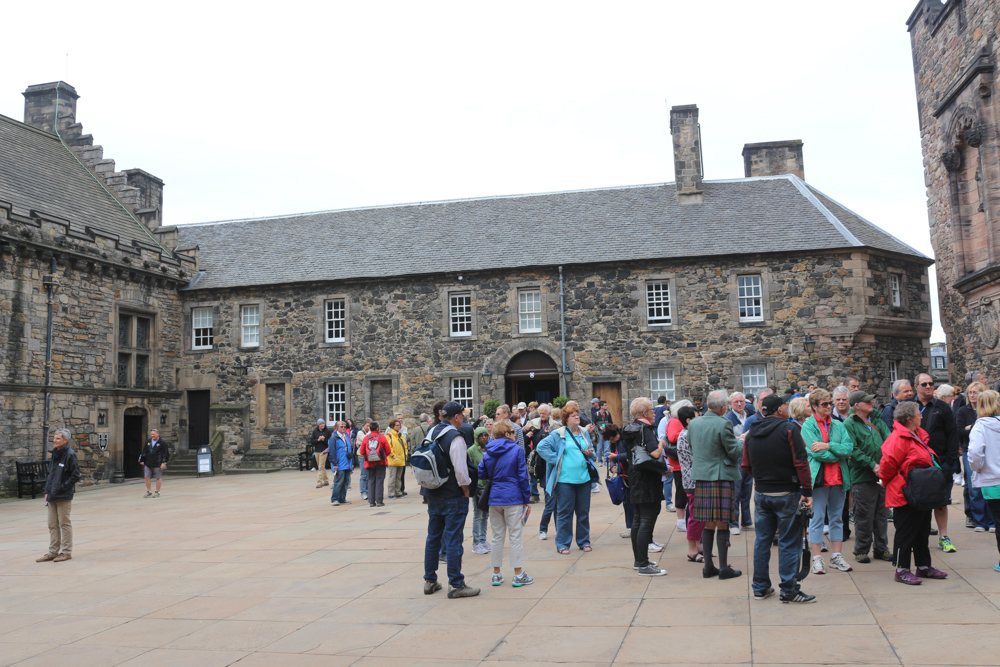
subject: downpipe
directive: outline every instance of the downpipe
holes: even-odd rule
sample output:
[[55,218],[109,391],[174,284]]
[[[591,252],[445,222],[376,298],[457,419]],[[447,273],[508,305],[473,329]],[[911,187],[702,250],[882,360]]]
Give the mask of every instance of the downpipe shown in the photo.
[[568,372],[566,357],[566,341],[564,293],[563,268],[560,264],[558,268],[559,274],[560,308],[561,338],[561,361],[560,384],[560,395],[567,396],[567,389],[566,376]]
[[47,291],[47,323],[45,369],[45,388],[43,426],[42,452],[41,461],[46,460],[46,449],[48,445],[50,425],[49,420],[50,414],[51,394],[52,358],[53,326],[54,301],[55,293],[59,285],[56,273],[57,267],[56,258],[52,257],[50,261],[50,272],[43,277],[43,284]]

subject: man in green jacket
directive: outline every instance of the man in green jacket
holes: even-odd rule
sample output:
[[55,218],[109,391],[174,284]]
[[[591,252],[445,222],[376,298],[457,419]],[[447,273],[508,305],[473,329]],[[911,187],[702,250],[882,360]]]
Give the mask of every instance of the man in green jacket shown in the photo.
[[887,532],[888,509],[885,504],[885,490],[878,482],[878,471],[882,454],[881,445],[892,432],[875,410],[875,396],[861,390],[850,393],[849,401],[851,409],[844,424],[854,443],[854,448],[848,463],[851,477],[856,534],[854,552],[855,559],[860,563],[870,563],[868,552],[874,540],[874,557],[891,562],[892,556],[888,547]]
[[[688,427],[688,439],[692,454],[691,476],[695,481],[695,496],[691,511],[693,520],[706,522],[702,537],[704,556],[703,577],[708,578],[718,575],[721,580],[738,577],[743,573],[731,567],[728,562],[729,525],[735,522],[735,481],[741,478],[740,462],[742,458],[742,445],[735,435],[732,423],[723,416],[728,409],[728,395],[724,390],[710,392],[708,397],[706,414],[691,421]],[[719,568],[715,567],[713,561],[713,538],[717,544],[719,552]]]

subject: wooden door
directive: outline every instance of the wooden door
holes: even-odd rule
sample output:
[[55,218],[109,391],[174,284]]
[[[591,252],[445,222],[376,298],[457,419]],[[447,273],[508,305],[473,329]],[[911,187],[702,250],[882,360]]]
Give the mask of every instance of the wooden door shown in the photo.
[[192,450],[209,445],[210,435],[210,390],[188,391],[188,415],[189,421],[188,448]]
[[[599,399],[607,402],[609,411],[613,417],[613,421],[620,426],[623,424],[623,415],[622,390],[620,382],[611,382],[607,383],[593,383],[593,396]],[[589,408],[588,410],[588,419],[589,417]]]

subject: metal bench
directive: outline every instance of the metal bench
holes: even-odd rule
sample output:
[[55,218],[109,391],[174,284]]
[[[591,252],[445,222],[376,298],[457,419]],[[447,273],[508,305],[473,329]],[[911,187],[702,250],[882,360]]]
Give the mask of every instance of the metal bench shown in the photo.
[[23,498],[25,486],[27,487],[32,499],[36,499],[36,494],[44,491],[44,487],[49,471],[49,461],[33,462],[15,462],[18,488],[18,498]]

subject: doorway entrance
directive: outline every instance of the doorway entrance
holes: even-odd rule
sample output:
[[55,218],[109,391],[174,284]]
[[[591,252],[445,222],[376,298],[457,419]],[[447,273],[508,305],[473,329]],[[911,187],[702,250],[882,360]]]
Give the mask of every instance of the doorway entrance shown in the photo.
[[205,390],[188,391],[187,399],[189,424],[188,443],[188,448],[193,451],[200,447],[208,446],[210,438],[210,391]]
[[556,362],[543,352],[535,350],[521,352],[510,360],[505,371],[505,395],[507,403],[512,407],[521,402],[528,403],[532,401],[551,403],[553,399],[559,395],[559,374]]
[[127,408],[123,418],[123,471],[125,478],[143,477],[143,466],[138,461],[145,443],[146,427],[146,411],[141,408]]
[[620,426],[623,424],[622,391],[621,382],[616,382],[596,383],[593,384],[593,396],[608,403],[608,410],[612,415],[614,423]]

